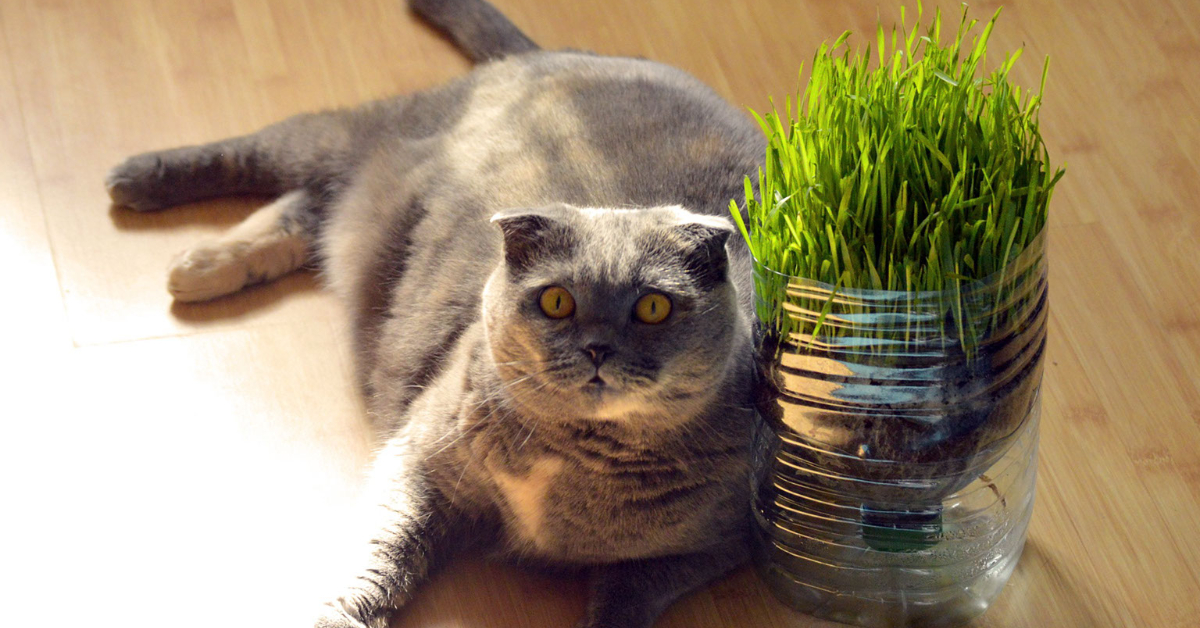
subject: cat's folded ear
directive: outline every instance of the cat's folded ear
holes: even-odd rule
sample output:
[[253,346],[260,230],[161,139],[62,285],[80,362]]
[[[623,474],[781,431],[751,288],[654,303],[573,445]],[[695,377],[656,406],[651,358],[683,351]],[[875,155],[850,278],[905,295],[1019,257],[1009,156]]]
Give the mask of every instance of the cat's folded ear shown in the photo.
[[728,258],[725,246],[734,229],[730,221],[719,217],[697,214],[680,209],[676,214],[678,222],[673,228],[673,234],[685,243],[685,264],[689,273],[703,283],[714,283],[726,281],[728,272]]
[[723,249],[726,242],[733,233],[734,229],[730,221],[720,217],[696,214],[689,212],[679,212],[680,221],[676,229],[679,234],[701,247]]
[[518,273],[525,271],[536,262],[543,261],[552,257],[566,257],[571,253],[576,243],[574,232],[558,212],[549,209],[511,209],[495,214],[490,220],[503,231],[505,260],[511,272]]

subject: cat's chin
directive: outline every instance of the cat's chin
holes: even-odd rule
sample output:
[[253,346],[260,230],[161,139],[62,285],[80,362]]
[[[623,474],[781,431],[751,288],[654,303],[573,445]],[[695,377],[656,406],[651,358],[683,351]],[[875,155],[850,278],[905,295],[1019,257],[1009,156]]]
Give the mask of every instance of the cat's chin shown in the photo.
[[655,413],[654,407],[649,404],[644,396],[635,392],[619,389],[598,378],[594,378],[583,385],[583,392],[588,402],[587,406],[589,419],[627,422],[646,417]]

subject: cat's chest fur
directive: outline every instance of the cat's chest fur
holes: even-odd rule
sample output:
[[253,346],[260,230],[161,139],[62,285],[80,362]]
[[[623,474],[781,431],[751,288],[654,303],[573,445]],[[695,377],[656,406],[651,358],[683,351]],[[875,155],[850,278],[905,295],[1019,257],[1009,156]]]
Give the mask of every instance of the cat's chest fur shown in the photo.
[[534,460],[523,473],[508,466],[494,457],[485,458],[485,467],[499,490],[510,517],[508,524],[510,535],[522,539],[540,550],[547,550],[555,544],[546,530],[547,499],[553,484],[561,474],[564,466],[564,459],[551,456],[546,456]]
[[712,526],[714,513],[729,488],[713,481],[722,460],[691,459],[639,448],[593,430],[559,426],[530,429],[521,425],[501,425],[479,431],[469,446],[473,458],[480,461],[478,481],[493,486],[492,496],[504,531],[503,551],[558,562],[605,562],[655,554],[683,551],[719,533],[719,526]]

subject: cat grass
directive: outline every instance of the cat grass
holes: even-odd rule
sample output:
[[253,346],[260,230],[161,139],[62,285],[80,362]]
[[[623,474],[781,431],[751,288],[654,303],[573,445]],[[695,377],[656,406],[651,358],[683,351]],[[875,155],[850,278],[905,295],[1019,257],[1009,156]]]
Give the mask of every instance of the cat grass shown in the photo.
[[[857,289],[948,294],[946,308],[967,350],[987,329],[963,329],[972,319],[962,313],[962,291],[975,281],[998,276],[1045,228],[1051,194],[1065,170],[1053,168],[1037,122],[1049,65],[1047,57],[1036,93],[1011,84],[1009,76],[1022,51],[1011,53],[992,72],[985,71],[989,39],[1001,11],[997,11],[978,34],[965,6],[950,43],[942,44],[943,17],[938,10],[927,28],[922,29],[922,7],[918,3],[916,23],[909,29],[903,7],[900,26],[887,35],[881,23],[877,29],[874,56],[870,45],[861,54],[848,47],[849,32],[817,50],[807,84],[795,101],[764,115],[751,111],[768,140],[765,163],[754,180],[745,178],[744,218],[735,199],[729,207],[757,263],[784,276],[801,277],[833,285],[830,302],[840,290]],[[786,315],[782,303],[760,298],[758,315],[767,328],[785,336],[799,324]],[[756,273],[758,294],[783,294],[778,287],[761,284],[782,279]],[[809,337],[838,334],[840,329],[817,322]]]

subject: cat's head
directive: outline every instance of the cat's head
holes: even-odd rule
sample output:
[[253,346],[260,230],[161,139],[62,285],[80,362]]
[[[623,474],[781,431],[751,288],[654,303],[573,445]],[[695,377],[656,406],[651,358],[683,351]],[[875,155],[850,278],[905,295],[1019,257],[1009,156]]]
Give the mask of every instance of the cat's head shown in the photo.
[[483,304],[488,341],[506,396],[525,413],[554,420],[578,418],[629,422],[651,420],[663,423],[685,420],[713,400],[729,371],[732,352],[741,350],[749,329],[738,310],[736,290],[729,279],[725,242],[733,231],[728,221],[671,207],[633,210],[591,209],[558,206],[540,209],[507,211],[492,218],[504,233],[504,258],[485,288]]

